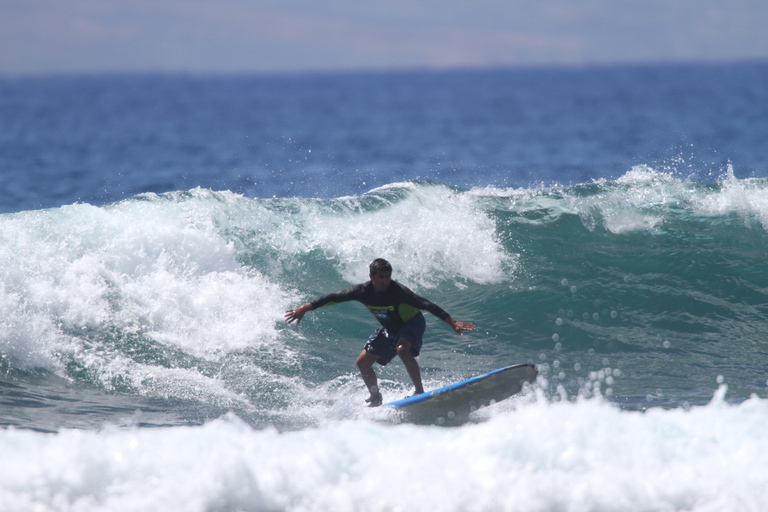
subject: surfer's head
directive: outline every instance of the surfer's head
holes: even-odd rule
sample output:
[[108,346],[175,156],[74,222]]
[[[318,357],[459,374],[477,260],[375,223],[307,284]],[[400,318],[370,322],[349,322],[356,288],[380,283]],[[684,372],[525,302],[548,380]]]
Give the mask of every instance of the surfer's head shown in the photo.
[[378,258],[369,265],[370,278],[376,292],[378,293],[382,293],[387,291],[391,282],[392,267],[391,267],[390,263],[383,259]]
[[392,267],[390,263],[386,260],[381,258],[377,258],[370,263],[369,268],[369,272],[371,276],[380,272],[384,272],[391,273],[392,271]]

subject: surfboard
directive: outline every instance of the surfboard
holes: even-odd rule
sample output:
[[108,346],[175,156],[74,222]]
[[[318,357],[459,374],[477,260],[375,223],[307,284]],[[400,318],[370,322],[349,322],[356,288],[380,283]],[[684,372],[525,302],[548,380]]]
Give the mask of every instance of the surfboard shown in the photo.
[[466,422],[472,412],[513,396],[521,391],[525,383],[531,383],[537,377],[537,370],[533,364],[518,364],[499,369],[459,382],[414,396],[384,404],[383,407],[399,410],[408,420],[434,422],[441,424],[452,424]]

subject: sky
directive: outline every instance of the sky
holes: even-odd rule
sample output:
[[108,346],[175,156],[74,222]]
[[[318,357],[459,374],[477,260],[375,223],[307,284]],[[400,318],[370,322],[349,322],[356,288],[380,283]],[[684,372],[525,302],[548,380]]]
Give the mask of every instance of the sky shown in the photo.
[[175,73],[270,73],[347,70],[468,68],[694,61],[768,60],[768,0],[245,0],[0,0],[0,75],[26,75],[60,73],[148,72]]

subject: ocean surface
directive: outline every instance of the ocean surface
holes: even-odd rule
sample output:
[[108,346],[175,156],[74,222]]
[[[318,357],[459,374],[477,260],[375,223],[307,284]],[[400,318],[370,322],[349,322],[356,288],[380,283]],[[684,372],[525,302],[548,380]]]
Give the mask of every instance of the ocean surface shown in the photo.
[[[768,496],[768,63],[749,62],[554,69],[383,72],[262,76],[191,76],[137,75],[0,78],[0,511],[764,511]],[[530,362],[538,366],[540,378],[518,396],[477,412],[464,425],[412,424],[385,410],[362,407],[366,393],[354,362],[376,321],[360,304],[346,303],[309,313],[299,326],[284,323],[284,310],[366,279],[368,263],[378,256],[392,261],[395,278],[478,329],[460,336],[430,314],[420,361],[426,388],[437,387],[507,365]],[[385,400],[397,400],[414,392],[400,361],[378,369]]]

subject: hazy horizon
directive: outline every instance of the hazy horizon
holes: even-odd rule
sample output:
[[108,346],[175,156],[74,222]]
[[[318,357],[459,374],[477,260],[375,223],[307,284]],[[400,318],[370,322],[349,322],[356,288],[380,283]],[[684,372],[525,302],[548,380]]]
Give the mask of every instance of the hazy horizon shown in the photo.
[[426,0],[417,4],[397,0],[386,4],[362,4],[346,0],[330,0],[320,3],[303,0],[276,1],[211,0],[117,0],[107,3],[89,0],[23,2],[18,0],[0,0],[0,76],[17,76],[57,74],[151,73],[166,74],[271,74],[323,72],[568,67],[670,63],[713,63],[768,60],[768,1],[746,0],[724,4],[716,0],[631,0],[619,3],[608,0],[525,0],[506,3],[490,0],[471,3]]

